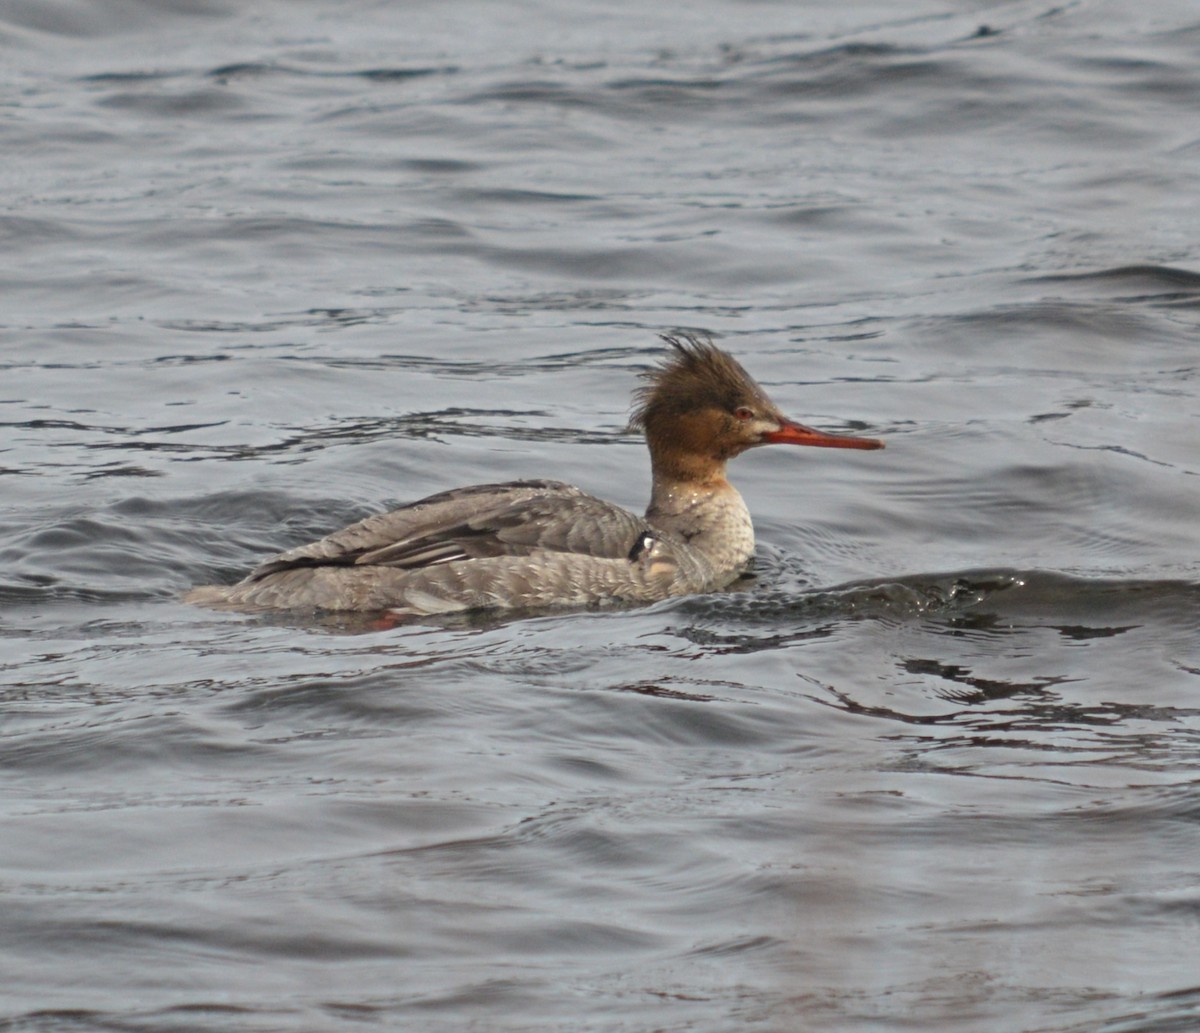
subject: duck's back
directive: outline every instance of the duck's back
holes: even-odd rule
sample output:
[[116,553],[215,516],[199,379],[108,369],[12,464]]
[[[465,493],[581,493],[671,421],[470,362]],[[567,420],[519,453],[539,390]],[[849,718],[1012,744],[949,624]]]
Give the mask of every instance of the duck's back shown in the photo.
[[191,603],[241,609],[391,610],[412,615],[490,607],[536,607],[589,604],[608,599],[649,600],[699,590],[708,576],[683,544],[670,541],[640,517],[567,484],[554,481],[519,481],[454,489],[361,521],[315,542],[292,549],[265,562],[234,586],[200,586],[184,597]]

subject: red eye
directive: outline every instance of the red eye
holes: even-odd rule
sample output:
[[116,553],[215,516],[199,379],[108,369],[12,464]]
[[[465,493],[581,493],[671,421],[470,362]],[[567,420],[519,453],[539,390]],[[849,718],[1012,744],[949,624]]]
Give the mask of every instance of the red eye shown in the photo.
[[746,406],[741,406],[736,409],[734,414],[737,419],[742,422],[746,422],[754,418],[755,414],[753,410]]

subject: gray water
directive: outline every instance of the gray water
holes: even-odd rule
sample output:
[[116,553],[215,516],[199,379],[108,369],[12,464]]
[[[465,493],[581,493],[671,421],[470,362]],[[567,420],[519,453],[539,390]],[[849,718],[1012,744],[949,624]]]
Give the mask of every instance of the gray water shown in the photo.
[[[0,1029],[26,1031],[526,1030],[615,1031],[1179,1031],[1200,1028],[1200,560],[1197,549],[1200,286],[1200,12],[1192,0],[661,4],[151,0],[0,3],[0,788]],[[671,328],[707,330],[733,351],[795,419],[886,438],[884,453],[759,449],[731,468],[758,526],[757,579],[745,590],[633,609],[380,628],[373,620],[215,615],[177,601],[190,584],[233,580],[261,558],[384,507],[462,484],[534,476],[566,479],[636,509],[648,495],[645,447],[625,429],[629,392]]]

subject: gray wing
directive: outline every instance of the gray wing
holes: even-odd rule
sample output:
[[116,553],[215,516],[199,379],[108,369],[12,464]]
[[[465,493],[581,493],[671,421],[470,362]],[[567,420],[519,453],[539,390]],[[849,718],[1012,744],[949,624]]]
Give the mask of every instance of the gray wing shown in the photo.
[[628,558],[643,534],[651,530],[643,519],[567,484],[553,481],[519,481],[462,488],[437,494],[388,513],[371,516],[315,542],[285,552],[260,565],[245,580],[256,581],[283,570],[319,566],[383,566],[412,570],[460,560],[505,556],[524,556],[547,551],[607,558]]

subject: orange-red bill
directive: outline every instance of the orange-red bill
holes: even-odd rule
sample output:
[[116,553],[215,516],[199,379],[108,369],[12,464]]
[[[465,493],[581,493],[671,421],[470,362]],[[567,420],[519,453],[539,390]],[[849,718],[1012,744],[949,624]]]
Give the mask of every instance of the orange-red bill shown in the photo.
[[885,443],[877,439],[821,432],[791,421],[784,421],[778,431],[763,434],[763,441],[769,443],[803,445],[818,447],[870,450],[885,448]]

